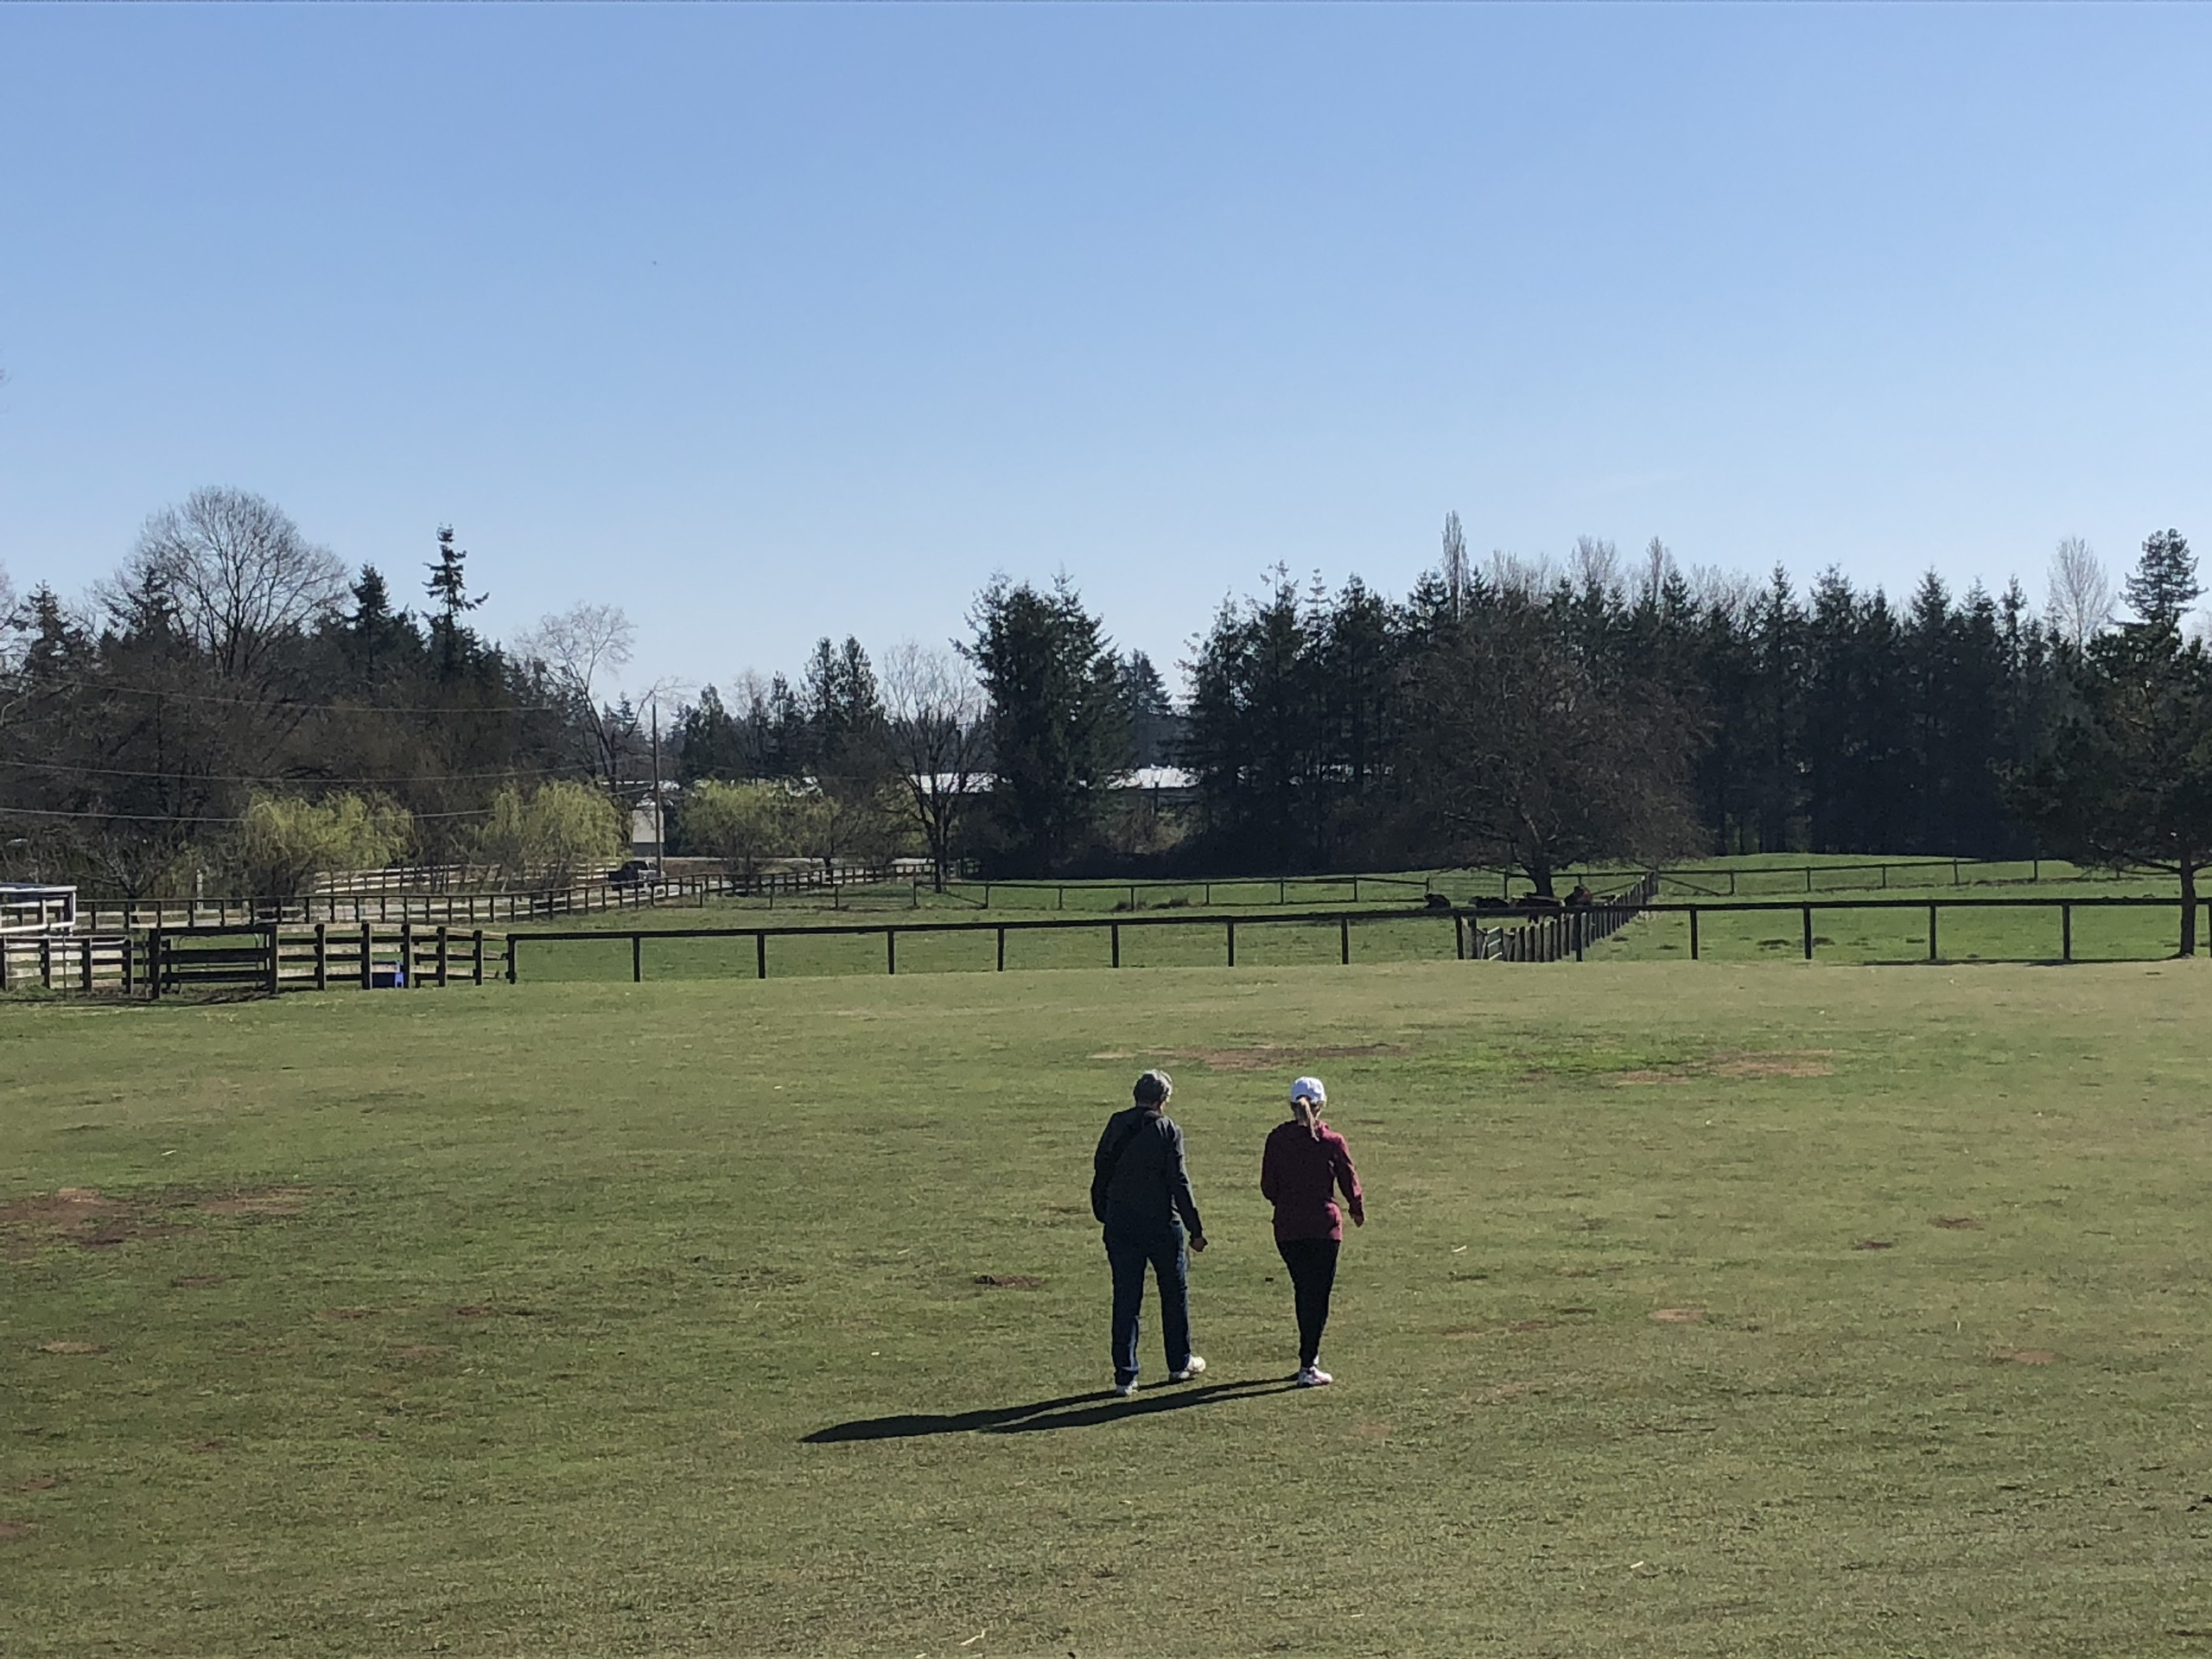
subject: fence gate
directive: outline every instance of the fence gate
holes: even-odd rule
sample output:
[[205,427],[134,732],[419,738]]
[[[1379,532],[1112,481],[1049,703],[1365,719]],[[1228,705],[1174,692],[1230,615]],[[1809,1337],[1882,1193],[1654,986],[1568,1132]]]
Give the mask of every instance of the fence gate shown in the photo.
[[237,989],[273,994],[277,988],[277,931],[275,925],[191,929],[188,931],[152,929],[148,935],[149,995],[155,998],[182,991]]

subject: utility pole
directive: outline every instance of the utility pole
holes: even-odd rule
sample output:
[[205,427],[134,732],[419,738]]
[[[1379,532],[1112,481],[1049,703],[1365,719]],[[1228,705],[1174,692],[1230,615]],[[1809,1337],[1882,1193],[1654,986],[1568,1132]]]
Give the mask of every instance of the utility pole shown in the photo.
[[652,746],[653,819],[655,833],[655,874],[657,881],[664,875],[664,836],[660,766],[660,745],[658,718],[658,699],[656,692],[650,700],[652,716]]

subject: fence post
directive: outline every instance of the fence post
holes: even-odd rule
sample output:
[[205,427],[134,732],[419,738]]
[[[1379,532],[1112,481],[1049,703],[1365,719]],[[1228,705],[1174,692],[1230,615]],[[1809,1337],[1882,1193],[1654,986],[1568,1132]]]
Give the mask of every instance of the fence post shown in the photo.
[[642,932],[633,932],[631,936],[632,957],[633,982],[642,982]]
[[279,923],[273,921],[266,925],[267,951],[266,989],[273,996],[280,990]]
[[1729,880],[1729,897],[1737,897],[1737,872],[1732,868],[1728,872]]
[[1005,968],[1006,931],[1005,925],[1001,925],[996,928],[996,971],[1003,972]]
[[93,951],[92,937],[87,935],[81,938],[81,990],[88,995],[93,989]]
[[316,922],[315,927],[315,988],[318,992],[327,991],[328,958],[327,923]]
[[410,989],[415,987],[415,954],[411,919],[404,917],[400,925],[399,986]]
[[1572,937],[1574,958],[1579,963],[1586,960],[1585,949],[1587,931],[1588,912],[1579,912],[1568,921],[1568,930]]
[[1340,941],[1340,965],[1350,965],[1350,919],[1348,916],[1339,916]]
[[766,941],[767,933],[764,931],[755,932],[756,944],[756,977],[763,982],[767,976],[767,967]]
[[1802,906],[1802,937],[1804,958],[1808,961],[1814,960],[1815,947],[1813,908],[1809,904]]
[[365,991],[373,988],[373,943],[372,925],[364,919],[359,925],[359,938],[360,957],[359,966],[359,988]]
[[[148,955],[147,964],[148,991],[149,1001],[158,1001],[162,994],[160,974],[164,931],[158,923],[148,932],[147,944]],[[6,956],[4,945],[0,945],[0,988],[4,988],[6,975]]]
[[505,938],[505,976],[508,983],[512,985],[518,982],[518,949],[520,936],[511,931]]
[[126,998],[135,994],[134,963],[135,942],[127,932],[122,939],[122,990]]
[[2071,963],[2072,957],[2072,934],[2071,916],[2072,906],[2070,902],[2062,902],[2062,961]]
[[1121,965],[1121,930],[1118,923],[1111,923],[1109,928],[1111,958],[1110,965],[1117,969]]
[[478,987],[483,984],[483,950],[484,936],[482,929],[477,928],[472,931],[472,982]]
[[1233,969],[1236,965],[1236,925],[1234,919],[1226,921],[1227,966]]
[[1698,907],[1693,903],[1688,907],[1689,940],[1690,960],[1696,961],[1700,959],[1700,932],[1699,926],[1700,912]]
[[1813,868],[1808,865],[1804,868],[1805,884],[1805,891],[1809,894],[1813,890]]
[[887,954],[887,975],[896,975],[895,944],[897,934],[895,928],[887,927],[885,931]]
[[1937,932],[1937,906],[1934,902],[1928,906],[1929,923],[1929,959],[1931,963],[1938,960]]
[[436,984],[442,989],[448,985],[449,948],[449,925],[441,923],[436,931],[435,941],[436,960]]
[[1455,911],[1453,916],[1455,932],[1455,960],[1465,962],[1466,958],[1466,919]]

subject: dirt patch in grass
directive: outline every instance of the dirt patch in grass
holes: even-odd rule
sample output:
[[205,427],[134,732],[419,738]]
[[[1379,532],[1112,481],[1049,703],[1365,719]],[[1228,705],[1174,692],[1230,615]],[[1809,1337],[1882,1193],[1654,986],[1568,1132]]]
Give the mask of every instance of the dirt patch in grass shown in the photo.
[[226,1274],[188,1274],[174,1277],[169,1281],[172,1287],[191,1289],[213,1287],[226,1281]]
[[1867,1238],[1857,1241],[1851,1247],[1854,1251],[1882,1251],[1895,1248],[1894,1241]]
[[200,1213],[221,1217],[261,1216],[289,1217],[302,1213],[310,1196],[307,1189],[282,1185],[245,1190],[200,1200],[192,1206]]
[[1265,1071],[1284,1069],[1287,1065],[1338,1058],[1361,1058],[1399,1055],[1406,1052],[1402,1046],[1391,1044],[1311,1046],[1279,1044],[1259,1044],[1230,1048],[1187,1050],[1173,1057],[1179,1061],[1192,1061],[1217,1071]]
[[0,1206],[0,1243],[8,1259],[22,1261],[48,1245],[69,1242],[85,1248],[100,1248],[122,1242],[136,1222],[132,1206],[89,1187],[65,1187],[48,1194],[38,1194]]
[[2032,1366],[2044,1366],[2052,1363],[2056,1357],[2054,1351],[2037,1348],[2027,1348],[2001,1351],[1993,1357],[1997,1362]]
[[[22,1261],[48,1247],[67,1243],[86,1249],[106,1249],[136,1239],[158,1237],[175,1233],[181,1219],[194,1214],[221,1217],[286,1217],[302,1213],[311,1195],[303,1188],[272,1185],[213,1195],[169,1190],[142,1197],[122,1197],[90,1187],[67,1187],[0,1205],[0,1256]],[[179,1279],[179,1286],[198,1282]]]
[[975,1275],[974,1283],[989,1288],[1027,1290],[1039,1288],[1045,1281],[1040,1276],[1027,1274],[981,1274]]
[[1931,1224],[1936,1228],[1948,1230],[1980,1230],[1984,1224],[1979,1218],[1969,1217],[1936,1217],[1931,1218]]
[[1710,1078],[1732,1079],[1809,1078],[1833,1075],[1832,1050],[1801,1050],[1760,1053],[1726,1053],[1659,1067],[1624,1070],[1600,1079],[1613,1087],[1683,1084]]
[[490,1305],[464,1305],[453,1308],[453,1317],[463,1319],[480,1319],[493,1317],[497,1310]]
[[40,1491],[54,1490],[61,1484],[61,1476],[53,1473],[44,1473],[27,1477],[17,1483],[16,1490],[27,1492]]
[[0,1542],[16,1541],[26,1537],[33,1529],[31,1522],[21,1521],[0,1520]]
[[40,1344],[41,1352],[60,1355],[91,1355],[105,1351],[102,1344],[87,1341],[71,1339],[60,1339]]
[[1672,1324],[1693,1324],[1704,1322],[1707,1317],[1705,1309],[1692,1307],[1674,1307],[1655,1310],[1649,1316],[1653,1321]]
[[1524,1396],[1535,1391],[1537,1384],[1528,1382],[1508,1382],[1497,1384],[1468,1397],[1471,1402],[1491,1403],[1502,1403]]

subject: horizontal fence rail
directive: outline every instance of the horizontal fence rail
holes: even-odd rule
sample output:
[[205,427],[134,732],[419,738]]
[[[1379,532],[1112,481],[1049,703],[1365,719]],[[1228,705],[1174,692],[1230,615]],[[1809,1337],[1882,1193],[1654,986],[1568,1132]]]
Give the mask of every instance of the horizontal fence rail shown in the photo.
[[[1912,890],[1936,887],[2036,885],[2060,881],[2091,882],[2112,879],[2110,872],[2078,867],[2057,859],[2031,856],[2006,860],[1945,858],[1875,860],[1823,864],[1760,866],[1743,868],[1662,868],[1656,871],[1663,887],[1706,896],[1731,898],[1782,888],[1799,888],[1809,894],[1823,887]],[[1466,873],[1497,880],[1501,896],[1509,895],[1515,882],[1528,886],[1528,878],[1518,867],[1466,866]],[[1600,868],[1556,871],[1554,882],[1617,879],[1631,872]]]
[[0,938],[0,992],[26,990],[35,987],[44,991],[133,993],[143,956],[137,941],[128,935],[103,936],[86,933],[54,933],[36,937]]
[[[2073,918],[2075,911],[2157,910],[2179,914],[2182,900],[2161,897],[2109,897],[2065,899],[1993,896],[1935,900],[1870,898],[1802,901],[1754,900],[1653,903],[1644,907],[1647,915],[1684,915],[1688,924],[1689,956],[1694,961],[1700,957],[1700,917],[1716,914],[1797,912],[1801,918],[1802,953],[1805,960],[1814,960],[1817,941],[1814,924],[1818,914],[1849,912],[1926,912],[1928,922],[1927,960],[1940,961],[1940,915],[1945,911],[2038,911],[2057,912],[2060,951],[2054,960],[2073,961]],[[2212,899],[2199,899],[2194,903],[2212,910]]]
[[1106,935],[1111,967],[1121,968],[1123,930],[1203,927],[1223,929],[1225,964],[1236,966],[1237,927],[1336,924],[1340,962],[1348,966],[1352,959],[1351,938],[1354,927],[1376,923],[1427,918],[1454,924],[1464,957],[1467,931],[1464,918],[1448,908],[1421,906],[1386,910],[1276,910],[1225,914],[1069,915],[1018,920],[946,920],[861,925],[825,924],[746,928],[677,928],[620,931],[594,930],[536,931],[509,935],[507,964],[511,981],[519,981],[520,945],[630,942],[632,981],[645,979],[644,945],[648,941],[749,939],[754,942],[755,978],[769,977],[768,944],[771,940],[803,938],[882,938],[887,972],[896,975],[899,938],[922,935],[995,934],[997,970],[1004,970],[1008,934],[1086,931]]
[[912,872],[908,860],[892,865],[757,872],[750,875],[700,874],[626,882],[595,880],[563,888],[474,893],[368,888],[279,897],[107,899],[86,902],[80,914],[86,925],[124,931],[156,927],[217,927],[278,923],[304,925],[416,922],[455,925],[706,904],[714,898],[763,898],[772,906],[777,899],[824,894],[839,905],[847,889],[906,883],[911,906],[918,906],[924,878]]

